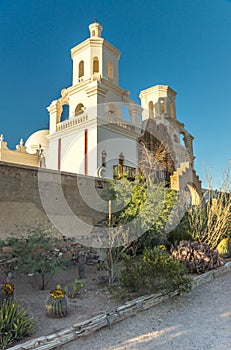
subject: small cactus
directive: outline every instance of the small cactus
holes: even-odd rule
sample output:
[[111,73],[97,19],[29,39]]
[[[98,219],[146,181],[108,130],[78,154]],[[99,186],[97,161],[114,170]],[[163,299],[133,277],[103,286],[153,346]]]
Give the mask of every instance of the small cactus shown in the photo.
[[229,238],[224,238],[219,244],[217,247],[218,252],[220,256],[224,258],[228,258],[231,257],[231,239]]
[[59,289],[55,289],[51,291],[50,292],[50,296],[47,301],[46,306],[46,310],[47,316],[55,318],[59,318],[66,317],[67,315],[67,301],[64,290]]
[[5,300],[12,300],[14,295],[14,285],[12,283],[8,282],[7,283],[3,283],[0,287],[0,305],[2,305]]

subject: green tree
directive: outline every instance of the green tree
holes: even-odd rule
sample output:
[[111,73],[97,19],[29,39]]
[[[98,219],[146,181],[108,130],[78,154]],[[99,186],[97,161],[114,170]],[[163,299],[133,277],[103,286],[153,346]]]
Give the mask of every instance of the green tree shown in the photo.
[[49,228],[47,229],[44,224],[37,222],[34,226],[27,229],[27,234],[19,236],[13,235],[8,244],[13,248],[13,253],[17,258],[17,262],[16,267],[19,272],[33,275],[36,283],[41,290],[44,290],[50,278],[61,270],[70,265],[70,258],[64,256],[62,252],[56,247],[61,240],[61,238]]
[[122,254],[132,248],[134,248],[133,242],[138,240],[144,233],[148,231],[150,236],[155,235],[156,233],[164,235],[164,228],[167,221],[171,219],[171,211],[176,200],[176,192],[166,188],[165,183],[154,184],[148,183],[139,177],[133,184],[125,178],[121,178],[120,180],[111,182],[110,189],[108,193],[108,201],[112,201],[112,216],[106,224],[108,228],[107,233],[107,240],[105,252],[109,277],[109,284],[114,283],[115,271],[115,266]]

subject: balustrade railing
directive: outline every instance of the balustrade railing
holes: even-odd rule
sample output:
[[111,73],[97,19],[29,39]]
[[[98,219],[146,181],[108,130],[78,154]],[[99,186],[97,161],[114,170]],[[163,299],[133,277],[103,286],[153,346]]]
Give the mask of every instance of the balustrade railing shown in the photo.
[[88,121],[88,115],[86,113],[82,112],[81,112],[65,121],[61,122],[56,125],[56,131],[61,131],[71,127],[73,127],[77,125],[85,122]]
[[126,179],[133,181],[135,180],[136,172],[136,168],[135,168],[128,166],[120,164],[113,166],[113,177],[114,179],[118,179],[122,177],[123,176],[128,178]]

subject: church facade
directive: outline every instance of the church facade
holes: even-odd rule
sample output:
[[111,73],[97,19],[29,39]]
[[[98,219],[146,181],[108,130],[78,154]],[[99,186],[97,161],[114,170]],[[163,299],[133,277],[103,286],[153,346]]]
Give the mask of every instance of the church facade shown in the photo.
[[137,172],[141,165],[144,152],[140,152],[141,147],[153,155],[157,149],[157,145],[162,145],[165,150],[165,156],[159,161],[155,170],[159,177],[168,180],[172,188],[178,190],[188,188],[195,204],[201,194],[201,183],[194,169],[193,136],[185,129],[184,124],[178,121],[176,117],[175,91],[168,86],[157,85],[140,92],[140,105],[131,99],[129,91],[122,89],[119,85],[119,65],[120,51],[102,38],[102,26],[98,23],[94,23],[89,26],[90,37],[70,50],[73,63],[72,85],[61,90],[60,98],[51,102],[47,108],[49,115],[49,130],[38,130],[30,136],[24,145],[22,139],[15,151],[9,150],[2,134],[0,138],[0,161],[42,167],[58,171],[75,173],[94,177],[117,178],[125,173],[130,179],[134,179]]

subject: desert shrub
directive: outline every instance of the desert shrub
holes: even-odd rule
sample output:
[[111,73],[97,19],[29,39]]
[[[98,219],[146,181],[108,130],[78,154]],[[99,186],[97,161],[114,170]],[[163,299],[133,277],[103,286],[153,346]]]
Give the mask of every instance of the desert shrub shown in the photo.
[[175,243],[179,243],[180,241],[187,240],[193,240],[193,236],[191,231],[190,228],[189,220],[188,216],[188,212],[185,213],[185,214],[176,228],[175,228],[167,234],[166,239],[166,244],[170,250],[171,245]]
[[224,258],[228,258],[231,257],[231,239],[229,238],[224,238],[219,244],[217,247],[218,252],[220,256]]
[[132,248],[133,248],[131,252],[134,252],[134,255],[142,255],[145,249],[151,249],[155,247],[155,246],[159,246],[166,243],[166,235],[161,233],[161,232],[154,229],[146,232],[136,240],[132,242],[131,247]]
[[26,235],[18,237],[13,236],[9,242],[10,247],[14,249],[14,253],[17,257],[16,267],[18,272],[33,275],[36,283],[41,290],[44,290],[51,276],[57,274],[60,270],[70,266],[71,258],[70,256],[65,257],[61,251],[57,247],[60,243],[60,238],[55,235],[50,229],[46,229],[41,223],[36,223],[35,227],[29,228]]
[[188,214],[190,229],[195,240],[209,244],[210,248],[215,249],[221,240],[226,237],[230,236],[231,224],[231,195],[230,188],[231,190],[230,169],[225,174],[223,182],[219,187],[218,190],[212,190],[211,179],[208,183],[210,189],[205,192],[201,201],[198,205],[188,209]]
[[177,245],[173,245],[171,249],[171,253],[173,257],[184,263],[189,272],[194,273],[202,273],[220,266],[224,263],[220,260],[218,255],[218,251],[211,249],[207,243],[200,243],[196,241],[193,242],[189,241],[182,241]]
[[32,319],[28,315],[25,309],[24,309],[17,303],[8,301],[4,301],[4,302],[0,307],[0,349],[4,349],[11,344],[19,340],[28,335],[32,334],[34,330],[34,324]]
[[131,291],[151,292],[153,293],[159,291],[169,291],[177,289],[184,291],[190,290],[191,286],[191,281],[189,277],[185,275],[187,271],[182,263],[177,260],[170,257],[167,251],[162,250],[158,247],[154,247],[153,249],[145,249],[141,258],[138,262],[128,257],[125,260],[125,269],[121,273],[121,286]]

